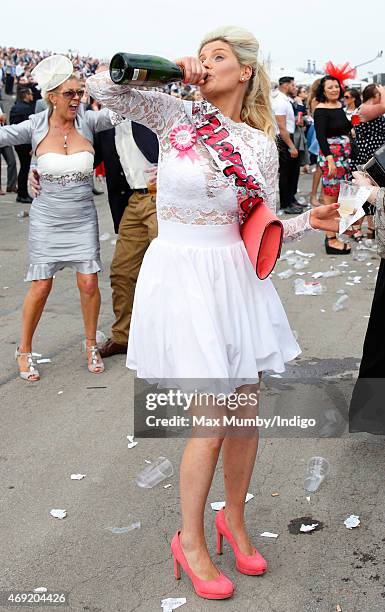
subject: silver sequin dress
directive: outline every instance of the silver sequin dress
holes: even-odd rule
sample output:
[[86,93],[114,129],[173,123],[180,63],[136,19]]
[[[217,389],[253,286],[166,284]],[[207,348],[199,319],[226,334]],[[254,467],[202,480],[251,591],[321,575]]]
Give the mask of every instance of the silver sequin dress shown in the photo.
[[79,272],[87,274],[101,271],[98,223],[97,214],[92,193],[93,163],[93,154],[85,151],[68,155],[56,153],[47,153],[40,156],[37,161],[42,193],[32,202],[30,213],[29,246],[29,267],[25,281],[50,278],[59,270],[65,267],[71,267]]

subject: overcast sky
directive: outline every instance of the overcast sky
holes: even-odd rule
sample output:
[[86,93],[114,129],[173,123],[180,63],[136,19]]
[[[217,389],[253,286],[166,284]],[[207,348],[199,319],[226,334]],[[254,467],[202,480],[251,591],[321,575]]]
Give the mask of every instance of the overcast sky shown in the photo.
[[[366,3],[361,0],[315,0],[308,2],[295,2],[272,0],[194,0],[140,0],[104,0],[59,2],[43,0],[36,2],[3,0],[0,14],[0,46],[9,45],[62,52],[73,48],[84,54],[108,58],[117,51],[157,54],[172,59],[185,55],[195,54],[202,35],[220,25],[238,25],[249,28],[260,41],[263,56],[270,54],[273,62],[279,66],[295,68],[306,65],[307,59],[315,60],[320,68],[330,59],[338,63],[348,61],[353,65],[369,60],[385,47],[385,0],[372,0]],[[385,72],[385,58],[381,58],[367,68],[375,73]]]

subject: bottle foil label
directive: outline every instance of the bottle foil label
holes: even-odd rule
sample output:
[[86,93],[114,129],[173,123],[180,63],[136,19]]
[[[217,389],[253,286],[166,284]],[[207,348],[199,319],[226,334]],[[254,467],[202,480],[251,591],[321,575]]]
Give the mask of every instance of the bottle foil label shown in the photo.
[[136,68],[133,72],[132,81],[145,81],[147,76],[147,70],[145,69],[140,69]]

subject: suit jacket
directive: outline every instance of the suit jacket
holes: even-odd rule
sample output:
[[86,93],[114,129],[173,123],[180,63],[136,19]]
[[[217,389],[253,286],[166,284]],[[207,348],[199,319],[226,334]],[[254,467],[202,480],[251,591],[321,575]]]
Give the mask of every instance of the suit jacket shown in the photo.
[[[115,145],[115,127],[97,134],[94,141],[95,155],[95,167],[103,161],[105,166],[108,197],[109,204],[114,225],[115,232],[118,233],[120,223],[124,210],[133,191],[128,184]],[[158,163],[159,147],[157,137],[152,131],[142,125],[132,122],[132,131],[135,142],[142,153],[150,163]]]

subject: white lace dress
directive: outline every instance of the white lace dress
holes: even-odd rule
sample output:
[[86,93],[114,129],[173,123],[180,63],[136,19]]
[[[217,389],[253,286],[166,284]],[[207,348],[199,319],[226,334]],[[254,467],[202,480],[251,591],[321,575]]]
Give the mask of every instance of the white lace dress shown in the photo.
[[[138,377],[182,388],[192,388],[198,384],[187,384],[187,380],[206,380],[199,386],[200,390],[233,390],[241,380],[256,380],[259,371],[284,372],[284,364],[301,353],[277,293],[270,279],[262,281],[257,278],[240,236],[236,192],[216,165],[204,146],[198,141],[194,146],[192,155],[182,155],[173,145],[176,127],[190,125],[191,104],[157,91],[134,90],[128,86],[114,86],[107,73],[99,73],[86,81],[91,95],[109,108],[152,129],[158,136],[160,147],[157,192],[158,237],[152,241],[145,255],[137,282],[128,344],[127,367],[136,370]],[[257,159],[261,174],[260,178],[268,206],[275,210],[278,161],[276,145],[259,130],[226,119],[231,130],[236,130]],[[310,228],[308,212],[284,223],[284,239],[294,239]]]

